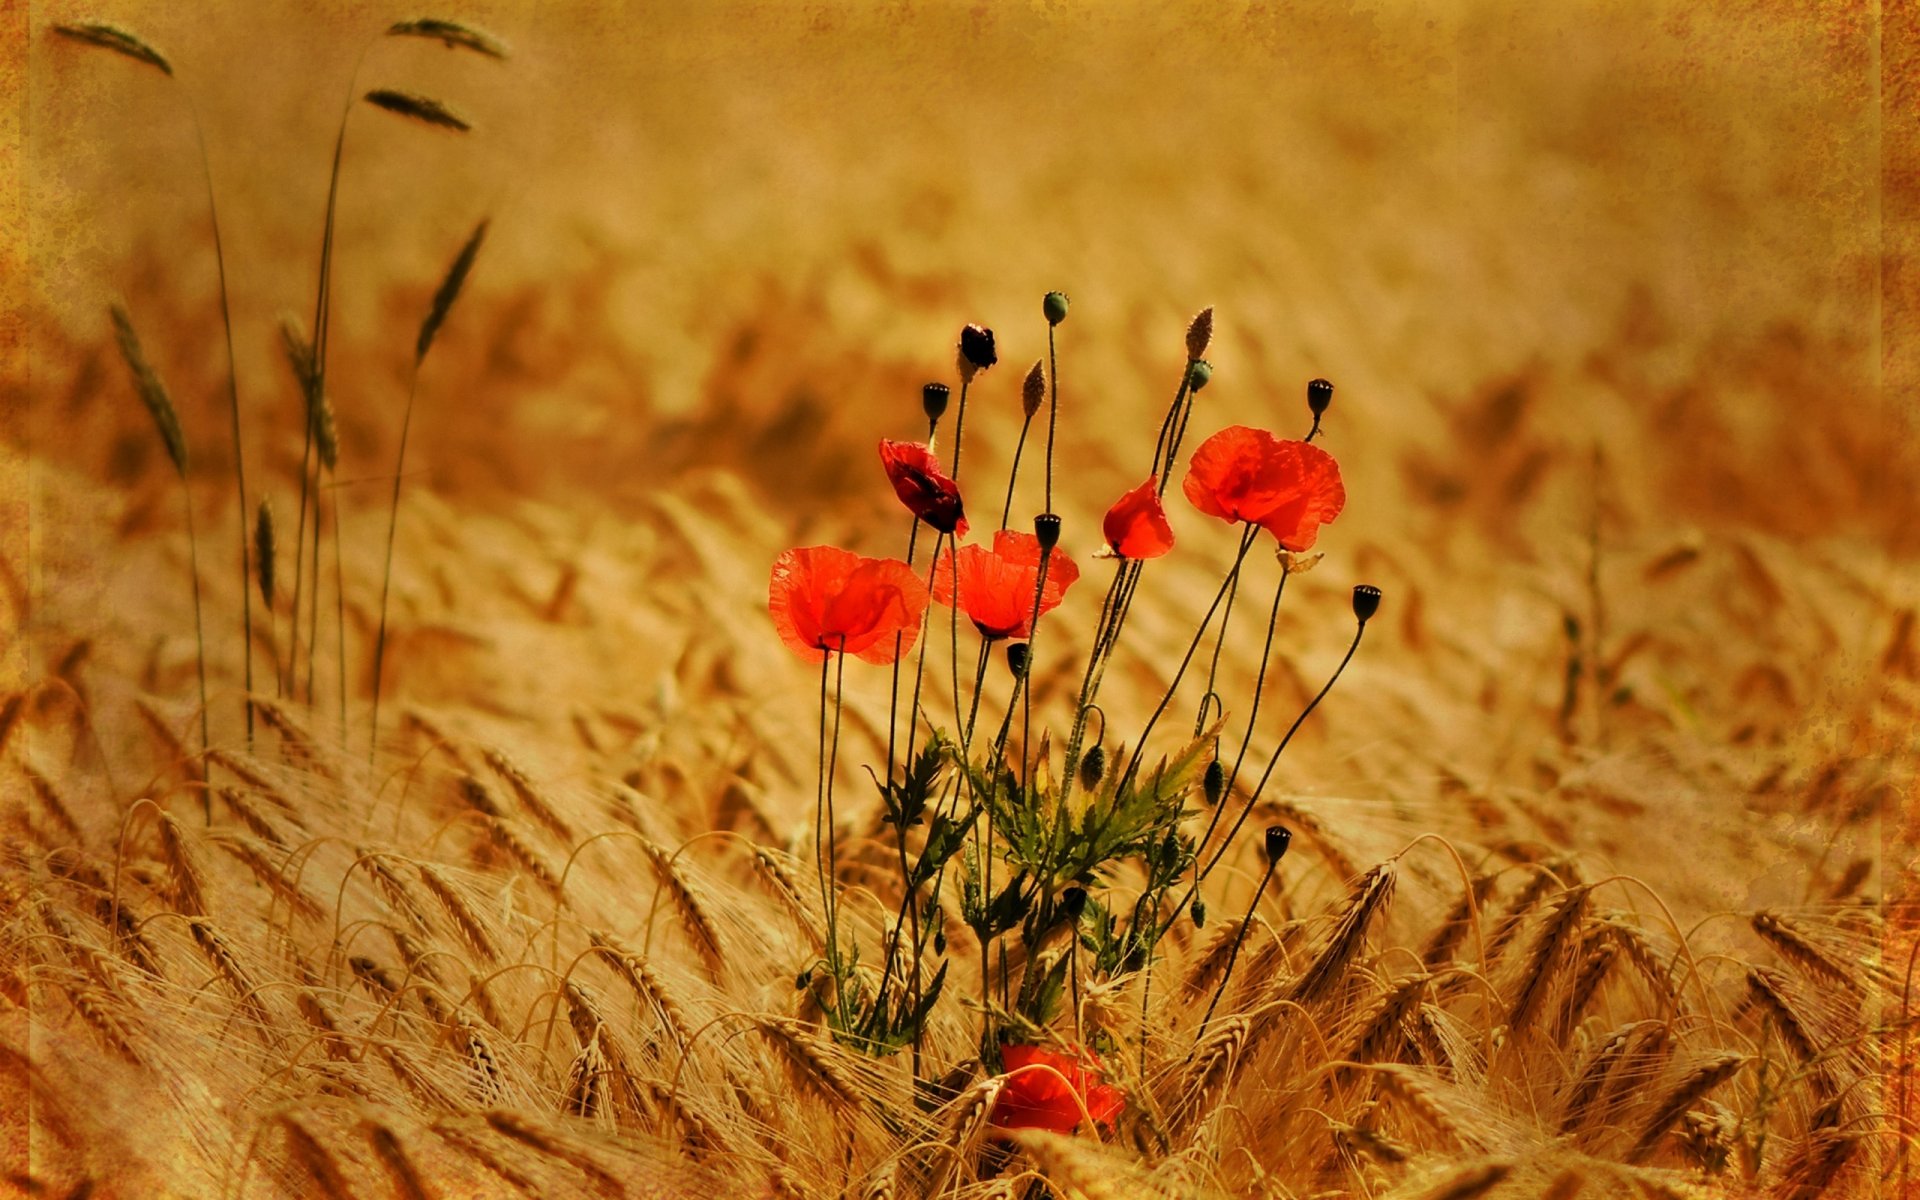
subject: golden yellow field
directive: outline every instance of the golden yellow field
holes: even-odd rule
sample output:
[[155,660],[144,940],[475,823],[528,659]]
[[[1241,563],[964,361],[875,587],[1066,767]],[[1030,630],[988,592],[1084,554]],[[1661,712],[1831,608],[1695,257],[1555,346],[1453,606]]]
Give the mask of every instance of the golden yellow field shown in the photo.
[[[506,60],[380,33],[411,8],[144,2],[6,9],[7,195],[0,199],[0,1188],[37,1196],[1305,1197],[1920,1196],[1910,1089],[1920,654],[1911,240],[1914,33],[1897,6],[1412,0],[1407,3],[475,3],[442,13],[500,36]],[[795,981],[822,954],[813,844],[820,677],[781,646],[767,612],[769,565],[790,545],[903,556],[907,526],[872,448],[925,435],[920,385],[951,382],[961,326],[992,326],[1002,361],[971,387],[963,469],[977,537],[992,532],[1020,427],[1021,376],[1049,351],[1041,296],[1062,289],[1054,508],[1085,576],[1035,641],[1033,715],[1062,739],[1111,568],[1091,558],[1106,505],[1143,476],[1197,310],[1213,306],[1212,369],[1186,445],[1233,423],[1304,435],[1307,379],[1336,383],[1320,444],[1340,459],[1348,506],[1283,604],[1252,746],[1258,762],[1327,679],[1353,636],[1350,587],[1375,583],[1386,598],[1350,668],[1300,732],[1207,895],[1206,927],[1177,918],[1152,970],[1081,979],[1068,1036],[1110,1035],[1124,1115],[1071,1137],[996,1131],[985,1117],[1004,1082],[978,1066],[978,944],[952,916],[953,981],[928,1030],[920,1104],[905,1053],[873,1058],[823,1032],[821,990]],[[319,559],[295,559],[304,421],[277,330],[284,311],[312,330],[332,146],[348,98],[378,87],[435,96],[472,121],[463,137],[355,103],[342,141],[326,386],[339,431]],[[1151,713],[1235,552],[1234,535],[1169,493],[1177,550],[1148,574],[1100,700],[1116,742]],[[886,763],[888,670],[850,663],[838,767],[841,920],[876,958],[902,892],[866,765]],[[419,326],[449,261],[483,216],[489,238],[419,375],[399,511],[376,754],[368,753],[389,497]],[[183,488],[115,347],[109,303],[124,302],[184,425],[210,698],[204,754]],[[282,536],[276,605],[251,600],[259,724],[248,743],[239,548],[267,498]],[[1239,739],[1261,652],[1255,611],[1280,571],[1258,551],[1219,665],[1229,737]],[[1195,1035],[1226,945],[1262,876],[1257,829],[1277,820],[1295,833],[1207,1034]],[[247,486],[236,502],[225,344],[193,111],[220,209]],[[52,28],[107,20],[165,51],[173,77]],[[947,638],[935,619],[925,716],[954,725]],[[1012,504],[1016,528],[1044,505],[1032,441]],[[318,618],[291,631],[295,563]],[[1004,716],[1007,673],[996,669],[983,709]],[[297,639],[296,688],[275,677]]]

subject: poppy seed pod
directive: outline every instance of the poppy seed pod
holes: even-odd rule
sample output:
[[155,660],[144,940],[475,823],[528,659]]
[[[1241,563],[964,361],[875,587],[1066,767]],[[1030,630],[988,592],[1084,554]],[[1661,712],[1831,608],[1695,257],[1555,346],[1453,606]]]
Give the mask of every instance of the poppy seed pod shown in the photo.
[[1204,928],[1207,914],[1207,909],[1203,900],[1196,896],[1190,907],[1190,915],[1195,928]]
[[1037,359],[1023,381],[1022,396],[1023,415],[1027,418],[1032,418],[1044,402],[1046,387],[1046,382],[1042,362]]
[[922,391],[923,410],[930,422],[937,423],[944,414],[948,406],[950,394],[950,389],[945,383],[931,382],[924,385]]
[[1081,786],[1088,791],[1096,790],[1105,774],[1106,756],[1103,746],[1095,745],[1082,759],[1079,766],[1079,775]]
[[1029,647],[1026,642],[1014,642],[1007,645],[1006,654],[1008,666],[1015,678],[1025,678],[1030,664]]
[[1193,360],[1199,360],[1204,356],[1209,346],[1213,327],[1213,308],[1209,306],[1198,313],[1191,321],[1186,332],[1186,346],[1189,358]]
[[1050,326],[1056,326],[1064,321],[1069,311],[1069,297],[1061,292],[1053,291],[1047,293],[1043,301],[1043,312]]
[[1286,853],[1291,841],[1291,831],[1284,826],[1274,825],[1268,827],[1265,832],[1264,849],[1270,863],[1277,863]]
[[1043,513],[1036,516],[1034,520],[1035,536],[1039,543],[1042,553],[1050,553],[1058,543],[1061,529],[1061,519],[1057,514]]
[[1317,378],[1310,381],[1307,386],[1307,400],[1310,411],[1317,420],[1330,406],[1334,388],[1331,382],[1323,378]]
[[1194,359],[1189,366],[1188,379],[1190,389],[1195,392],[1203,389],[1210,380],[1212,367],[1210,363],[1203,359]]
[[1362,584],[1354,587],[1352,595],[1352,604],[1354,613],[1358,621],[1363,625],[1376,614],[1383,597],[1380,589],[1372,585]]
[[992,368],[998,361],[993,332],[984,326],[969,324],[963,328],[959,341],[957,365],[965,379],[970,380],[977,371]]
[[1203,790],[1207,805],[1211,807],[1219,804],[1225,789],[1225,770],[1220,760],[1216,759],[1209,764],[1203,777]]
[[1068,920],[1077,921],[1084,911],[1088,898],[1088,893],[1084,888],[1077,886],[1070,886],[1061,893],[1061,906]]

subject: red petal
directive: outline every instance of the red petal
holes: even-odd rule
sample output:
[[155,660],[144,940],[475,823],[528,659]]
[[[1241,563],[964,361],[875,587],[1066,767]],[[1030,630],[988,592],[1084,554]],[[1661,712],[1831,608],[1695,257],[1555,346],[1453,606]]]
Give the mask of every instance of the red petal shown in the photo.
[[958,483],[941,472],[938,460],[925,444],[881,439],[879,451],[885,470],[898,498],[919,518],[940,532],[964,536],[968,529]]
[[925,586],[908,566],[896,560],[865,558],[835,547],[819,546],[791,549],[778,556],[772,569],[768,608],[782,639],[808,662],[821,662],[827,650],[840,649],[874,662],[889,663],[915,641],[928,599]]
[[1150,559],[1166,553],[1173,545],[1173,534],[1158,493],[1158,475],[1150,475],[1145,482],[1122,496],[1108,511],[1103,520],[1103,535],[1108,545],[1116,554],[1129,559]]

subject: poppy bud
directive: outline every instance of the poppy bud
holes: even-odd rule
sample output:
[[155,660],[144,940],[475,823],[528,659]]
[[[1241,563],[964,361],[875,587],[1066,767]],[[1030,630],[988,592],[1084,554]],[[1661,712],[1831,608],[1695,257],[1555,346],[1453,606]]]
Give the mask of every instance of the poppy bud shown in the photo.
[[1188,381],[1191,390],[1195,392],[1203,389],[1210,380],[1212,367],[1209,362],[1201,359],[1196,359],[1191,362],[1188,374]]
[[796,991],[805,991],[812,983],[814,971],[813,967],[809,966],[798,973],[795,982]]
[[1104,776],[1106,763],[1106,755],[1102,746],[1096,744],[1082,759],[1079,768],[1081,786],[1089,791],[1095,790]]
[[1069,308],[1069,297],[1061,292],[1053,291],[1047,293],[1043,301],[1043,312],[1050,326],[1056,326],[1066,319]]
[[1316,378],[1307,384],[1307,400],[1309,408],[1317,422],[1319,418],[1329,407],[1334,389],[1331,382],[1323,378]]
[[1361,584],[1354,587],[1352,595],[1352,607],[1358,622],[1363,625],[1374,616],[1379,607],[1382,596],[1381,590],[1372,585]]
[[1265,833],[1265,852],[1270,862],[1277,863],[1285,854],[1290,844],[1291,836],[1290,830],[1283,826],[1275,825],[1268,827]]
[[1040,408],[1045,398],[1046,381],[1041,361],[1036,360],[1023,382],[1022,397],[1023,415],[1030,420]]
[[931,382],[924,385],[922,391],[923,409],[930,423],[937,423],[948,407],[950,390],[945,383]]
[[1205,924],[1207,909],[1203,900],[1196,896],[1190,907],[1190,916],[1196,928],[1203,928]]
[[977,371],[990,368],[998,362],[993,332],[982,325],[969,324],[963,328],[959,341],[957,365],[964,379],[970,380]]
[[1219,804],[1225,789],[1225,771],[1221,762],[1216,759],[1209,763],[1203,778],[1203,790],[1206,802],[1211,807]]
[[1026,677],[1029,665],[1029,648],[1026,642],[1012,642],[1007,646],[1006,655],[1008,666],[1015,678],[1022,679]]
[[1061,519],[1056,513],[1041,513],[1034,518],[1034,531],[1042,555],[1049,554],[1058,544],[1061,527]]
[[1193,360],[1199,360],[1205,355],[1210,342],[1213,326],[1213,308],[1210,306],[1200,311],[1192,320],[1186,332],[1186,346],[1189,358]]
[[947,940],[944,929],[936,929],[933,938],[933,947],[936,954],[945,954],[947,947]]
[[1070,886],[1061,893],[1061,907],[1068,920],[1077,921],[1085,909],[1088,898],[1088,894],[1084,888],[1077,886]]

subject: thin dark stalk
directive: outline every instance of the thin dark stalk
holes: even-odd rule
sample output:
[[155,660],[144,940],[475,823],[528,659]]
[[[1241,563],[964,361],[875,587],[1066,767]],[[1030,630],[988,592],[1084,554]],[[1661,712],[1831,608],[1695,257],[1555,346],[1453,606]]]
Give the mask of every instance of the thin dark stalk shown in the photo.
[[1245,916],[1237,931],[1229,952],[1223,975],[1196,1031],[1195,1042],[1196,1047],[1204,1035],[1211,1018],[1231,979],[1237,956],[1256,911],[1279,860],[1269,856],[1265,872],[1252,897]]
[[958,483],[964,421],[971,380],[963,375],[954,426],[953,456],[949,476]]
[[306,704],[311,709],[315,698],[315,648],[319,607],[321,531],[323,527],[323,494],[320,487],[321,467],[316,463],[314,483],[313,512],[313,538],[310,544],[311,566],[312,575],[309,602],[309,621],[307,651],[307,681]]
[[1169,441],[1176,419],[1190,391],[1193,360],[1189,359],[1183,370],[1180,384],[1157,437],[1151,473],[1162,476],[1160,492],[1164,496],[1165,480],[1163,465],[1170,468],[1172,460]]
[[[184,471],[180,472],[190,549],[190,566],[197,650],[197,665],[200,706],[201,747],[203,756],[210,747],[204,634],[202,620],[202,607],[196,536],[191,493]],[[205,788],[202,795],[206,822],[211,823],[211,788]]]
[[1196,844],[1198,855],[1204,852],[1223,812],[1256,728],[1264,687],[1264,679],[1270,660],[1279,607],[1290,572],[1285,566],[1275,592],[1245,733],[1232,768],[1226,777],[1221,793],[1221,802],[1214,807],[1203,835]]
[[[1032,418],[1030,414],[1024,420],[1013,458],[1000,527],[1003,531],[1007,528],[1024,445],[1032,422]],[[1051,501],[1049,495],[1047,511],[1051,511]]]
[[333,527],[335,564],[338,710],[341,745],[344,754],[347,741],[347,696],[345,654],[344,595],[344,572],[342,542],[342,517],[343,501],[337,492],[334,503],[335,520]]
[[369,761],[371,765],[377,750],[379,708],[382,685],[392,564],[397,524],[397,515],[412,413],[419,379],[421,360],[416,356],[411,374],[407,399],[403,412],[403,421],[390,502],[389,528],[387,532],[380,603],[380,613],[375,646]]
[[[835,776],[837,772],[837,755],[841,729],[843,684],[845,654],[843,649],[832,653],[835,668],[834,689],[834,716],[825,776],[825,800],[828,880],[830,884],[837,884],[837,824],[834,804]],[[830,945],[836,982],[836,1014],[845,1026],[846,995],[840,962],[838,932],[838,901],[837,886],[832,889],[832,903],[830,911]]]
[[1236,580],[1242,564],[1260,530],[1260,526],[1248,524],[1234,562],[1190,643],[1175,674],[1162,698],[1140,735],[1125,771],[1120,777],[1122,788],[1133,776],[1145,755],[1147,739],[1157,721],[1169,705],[1217,609]]
[[1057,421],[1058,381],[1054,326],[1049,323],[1049,354],[1048,358],[1049,404],[1046,452],[1045,487],[1045,512],[1054,512],[1052,499],[1055,431]]
[[[895,646],[891,672],[888,737],[888,785],[892,785],[896,764],[896,745],[901,647],[904,640],[904,634],[896,634]],[[916,515],[911,520],[909,540],[905,562],[909,567],[913,566],[917,544],[917,533],[920,522]]]
[[1213,653],[1210,660],[1205,689],[1197,712],[1194,734],[1196,738],[1204,730],[1206,718],[1211,701],[1217,700],[1215,689],[1218,667],[1237,594],[1238,571],[1234,573],[1233,584],[1229,588]]
[[1196,878],[1194,887],[1198,887],[1218,864],[1231,846],[1232,841],[1252,810],[1284,751],[1297,731],[1328,694],[1353,657],[1364,634],[1366,622],[1359,622],[1353,639],[1340,663],[1326,684],[1297,717],[1273,753],[1263,773],[1239,815],[1206,867]]
[[201,163],[216,262],[216,271],[227,364],[227,384],[239,511],[244,678],[247,695],[244,704],[248,745],[252,747],[255,720],[253,702],[254,685],[251,610],[251,557],[246,517],[248,512],[244,464],[244,455],[229,297],[224,261],[223,243],[203,130],[195,106],[189,96],[189,106]]

